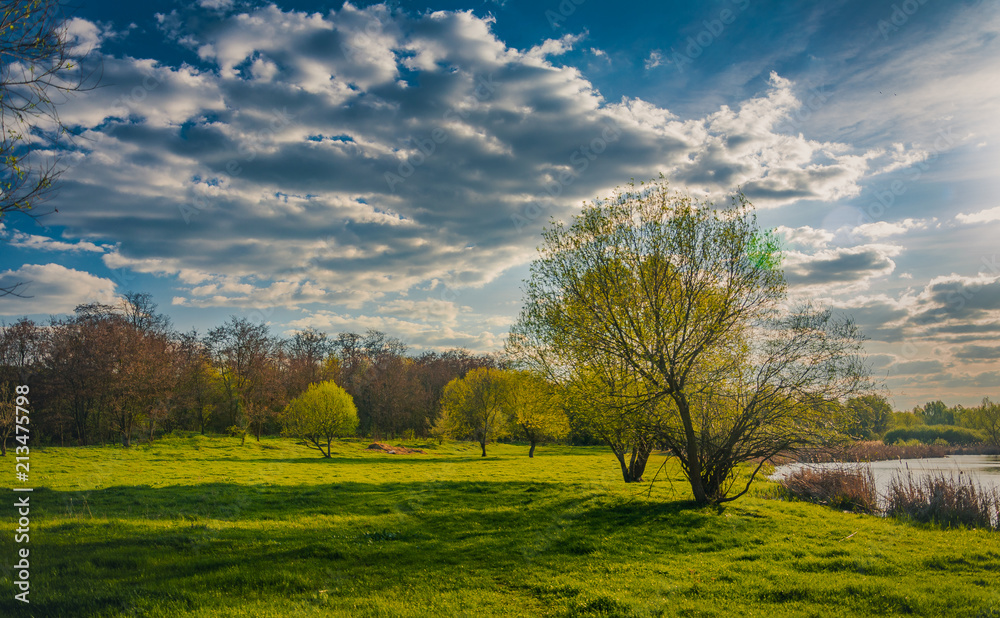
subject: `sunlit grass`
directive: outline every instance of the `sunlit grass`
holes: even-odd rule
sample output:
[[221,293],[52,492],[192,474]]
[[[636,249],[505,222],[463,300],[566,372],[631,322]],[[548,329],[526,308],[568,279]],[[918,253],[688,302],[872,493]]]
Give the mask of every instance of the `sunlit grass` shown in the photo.
[[[236,439],[176,436],[127,451],[116,448],[52,448],[32,452],[32,586],[30,614],[8,595],[0,600],[0,615],[67,616],[537,616],[693,616],[1000,615],[999,552],[995,534],[968,530],[938,531],[807,504],[748,496],[722,510],[695,508],[677,467],[668,463],[647,498],[648,485],[625,485],[611,452],[603,448],[543,446],[528,460],[526,446],[493,445],[484,460],[474,443],[407,442],[426,454],[394,455],[365,450],[366,441],[340,442],[329,461],[287,439],[267,439],[241,447]],[[11,534],[5,534],[0,553],[8,566],[15,552]],[[11,572],[5,570],[3,587],[11,591]],[[649,463],[648,479],[663,458]]]

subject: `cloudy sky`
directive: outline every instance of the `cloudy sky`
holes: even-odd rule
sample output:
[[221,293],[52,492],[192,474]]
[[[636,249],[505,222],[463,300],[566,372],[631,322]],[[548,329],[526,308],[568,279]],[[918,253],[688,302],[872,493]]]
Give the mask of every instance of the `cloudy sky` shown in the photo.
[[462,346],[479,352],[498,349],[521,304],[520,287],[548,217],[564,218],[621,183],[666,175],[676,188],[716,200],[740,186],[759,209],[760,222],[781,232],[791,292],[854,315],[868,336],[871,359],[901,410],[934,398],[967,405],[1000,393],[1000,179],[1000,3],[929,0],[834,0],[820,3],[738,0],[610,3],[597,0],[514,0],[481,2],[263,3],[222,0],[132,3],[83,1],[69,31],[101,68],[101,87],[61,104],[62,119],[80,133],[54,201],[58,212],[39,221],[7,216],[0,227],[0,282],[30,281],[29,299],[0,298],[0,319],[68,313],[81,302],[110,302],[124,290],[149,291],[178,328],[206,330],[234,314],[268,322],[281,334],[310,325],[332,333],[376,327],[420,350]]

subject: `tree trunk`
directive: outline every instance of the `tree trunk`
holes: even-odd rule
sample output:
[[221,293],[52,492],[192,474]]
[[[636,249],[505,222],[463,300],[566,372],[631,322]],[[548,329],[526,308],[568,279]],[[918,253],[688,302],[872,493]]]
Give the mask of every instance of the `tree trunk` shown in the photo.
[[6,456],[7,451],[6,442],[7,438],[8,437],[4,436],[2,441],[0,441],[0,456]]
[[633,447],[629,461],[626,462],[624,451],[614,450],[616,457],[619,461],[623,476],[624,483],[643,482],[642,476],[650,453],[650,449],[644,445],[642,446]]
[[481,441],[480,443],[482,451],[481,457],[485,457],[487,456],[486,447],[486,443],[485,441]]
[[700,505],[706,505],[709,501],[701,480],[701,464],[697,440],[691,419],[689,406],[687,400],[683,396],[675,399],[684,426],[686,447],[688,475],[696,503]]
[[533,458],[533,454],[535,450],[536,444],[535,440],[530,443],[529,455],[528,453],[529,458]]

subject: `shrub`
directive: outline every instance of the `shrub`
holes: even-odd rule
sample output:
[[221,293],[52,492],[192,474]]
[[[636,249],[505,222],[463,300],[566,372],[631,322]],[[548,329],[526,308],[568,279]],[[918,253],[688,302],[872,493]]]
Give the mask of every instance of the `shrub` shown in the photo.
[[872,514],[879,512],[877,491],[873,474],[869,467],[818,469],[802,468],[790,474],[779,482],[790,496],[803,500],[826,505],[843,510]]
[[934,444],[936,440],[941,440],[950,445],[963,445],[984,442],[986,437],[980,432],[970,429],[960,427],[943,425],[922,425],[910,427],[893,429],[887,432],[882,441],[888,445],[913,440],[917,440],[925,444]]

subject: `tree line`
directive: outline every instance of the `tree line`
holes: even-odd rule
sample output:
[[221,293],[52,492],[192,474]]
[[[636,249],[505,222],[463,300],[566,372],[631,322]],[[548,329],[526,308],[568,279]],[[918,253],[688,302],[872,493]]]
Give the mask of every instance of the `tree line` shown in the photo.
[[289,402],[315,384],[332,379],[350,394],[357,407],[359,435],[375,437],[427,437],[439,417],[445,385],[473,369],[497,366],[497,358],[457,349],[411,355],[403,341],[378,331],[330,334],[307,328],[286,338],[273,334],[268,326],[235,316],[204,334],[173,331],[169,319],[159,312],[149,293],[126,293],[118,305],[92,304],[78,306],[73,315],[40,324],[25,318],[0,327],[0,437],[4,443],[13,430],[13,394],[16,384],[30,384],[32,395],[33,440],[56,445],[130,444],[179,429],[256,438],[281,431],[278,415]]

